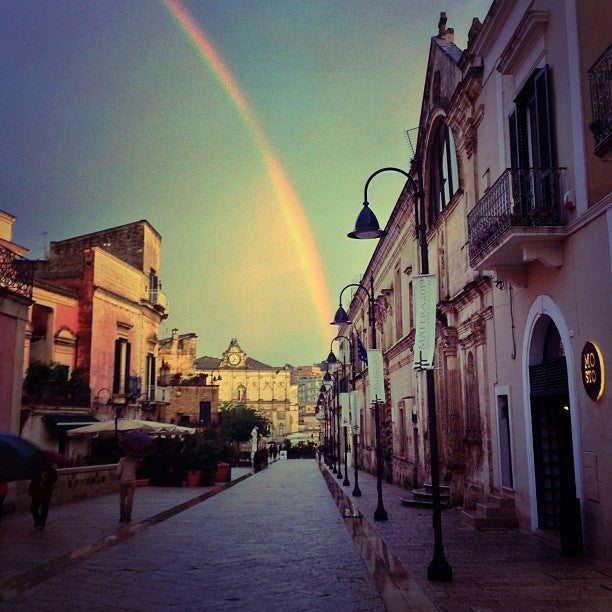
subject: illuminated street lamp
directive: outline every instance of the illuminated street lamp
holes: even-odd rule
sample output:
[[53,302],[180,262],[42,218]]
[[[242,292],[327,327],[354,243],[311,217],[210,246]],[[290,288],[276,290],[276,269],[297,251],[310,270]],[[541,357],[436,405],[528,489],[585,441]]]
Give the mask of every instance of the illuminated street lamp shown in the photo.
[[[341,290],[339,300],[339,306],[335,314],[334,319],[331,324],[339,326],[352,323],[342,305],[342,296],[344,291],[348,288],[353,286],[363,289],[368,297],[368,318],[370,333],[370,347],[376,350],[375,310],[373,280],[373,276],[370,276],[370,289],[359,283],[352,283],[346,286]],[[379,403],[377,400],[374,404],[376,456],[377,498],[377,507],[374,513],[374,520],[388,520],[388,515],[383,502],[382,483],[383,457],[380,430],[380,416]]]
[[[445,558],[442,540],[441,511],[439,473],[439,461],[437,429],[434,376],[433,369],[429,368],[426,371],[426,386],[431,466],[432,494],[432,518],[434,533],[434,551],[433,558],[428,568],[428,579],[434,581],[452,581],[452,569]],[[401,169],[394,167],[386,167],[373,172],[365,183],[363,207],[356,221],[355,230],[349,233],[348,237],[358,239],[367,239],[384,237],[388,232],[381,230],[375,215],[370,209],[367,194],[368,187],[372,179],[380,173],[388,171],[398,172],[406,177],[411,186],[418,201],[418,206],[415,206],[415,220],[417,239],[420,247],[421,275],[429,274],[429,264],[425,217],[425,194],[423,187],[422,164],[420,158],[414,158],[413,163],[417,170],[418,185],[410,174]]]

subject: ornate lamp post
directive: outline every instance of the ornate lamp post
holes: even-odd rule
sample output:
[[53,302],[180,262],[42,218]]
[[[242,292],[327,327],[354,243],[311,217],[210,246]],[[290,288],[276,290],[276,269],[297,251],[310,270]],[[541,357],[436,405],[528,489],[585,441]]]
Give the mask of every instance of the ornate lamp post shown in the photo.
[[336,446],[335,454],[337,462],[337,479],[343,479],[341,455],[340,424],[340,414],[341,410],[340,405],[338,373],[335,373],[335,380],[333,397],[334,397],[335,422],[336,432],[336,436],[335,440]]
[[327,369],[323,378],[323,384],[321,385],[319,398],[324,402],[326,427],[325,452],[325,463],[333,472],[333,466],[332,426],[333,422],[330,401],[330,391],[332,383],[332,379],[328,369]]
[[[344,291],[349,287],[354,286],[363,289],[368,298],[368,318],[370,333],[370,347],[376,349],[375,310],[373,280],[373,275],[370,278],[370,289],[359,283],[352,283],[346,286],[341,290],[339,300],[339,305],[331,325],[342,325],[351,323],[345,310],[342,305],[342,296]],[[380,420],[379,403],[375,402],[374,406],[376,449],[376,466],[377,488],[377,507],[374,513],[374,520],[388,520],[388,514],[383,504],[382,482],[383,458],[380,431]],[[368,207],[368,211],[373,217],[373,212],[372,214]]]
[[[342,367],[343,375],[348,392],[348,378],[346,368],[345,354],[343,350],[342,362],[339,362],[332,350],[334,340],[345,339],[349,346],[349,352],[351,356],[351,365],[352,363],[352,347],[350,341],[346,336],[338,335],[330,342],[330,351],[327,360],[328,364],[332,365],[340,363]],[[348,475],[348,423],[343,424],[344,440],[344,464],[345,468],[343,486],[350,486],[350,481]],[[340,391],[338,385],[337,397],[340,397]],[[338,410],[338,415],[339,417],[340,410]]]
[[[426,387],[431,465],[432,495],[432,518],[434,534],[434,549],[433,558],[428,567],[428,579],[434,581],[452,581],[452,569],[445,558],[442,539],[438,444],[434,379],[433,369],[429,368],[426,372]],[[420,247],[421,275],[429,274],[428,244],[426,234],[425,211],[425,194],[423,187],[422,164],[418,157],[413,160],[413,164],[417,171],[418,185],[410,174],[401,169],[393,167],[386,167],[373,172],[365,183],[363,207],[356,221],[354,232],[349,232],[348,237],[358,239],[367,239],[384,237],[388,232],[381,230],[376,217],[369,207],[367,192],[368,187],[372,179],[380,173],[390,171],[397,172],[406,177],[418,199],[418,204],[415,208],[415,219],[417,238]]]
[[[332,472],[336,474],[338,479],[342,479],[341,454],[340,429],[340,410],[338,384],[338,377],[336,372],[334,372],[334,380],[331,389],[332,422],[335,429],[335,434],[332,449],[333,447],[334,464],[333,462]],[[333,362],[330,362],[328,357],[326,362],[328,366]],[[327,372],[329,374],[329,368]]]

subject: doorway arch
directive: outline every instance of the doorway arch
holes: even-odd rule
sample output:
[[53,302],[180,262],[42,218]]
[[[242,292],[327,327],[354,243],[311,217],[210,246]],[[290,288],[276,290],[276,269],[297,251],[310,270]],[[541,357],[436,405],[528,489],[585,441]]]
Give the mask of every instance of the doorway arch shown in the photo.
[[573,376],[568,375],[568,365],[573,363],[570,340],[571,335],[559,310],[551,299],[542,295],[532,306],[525,330],[523,363],[525,412],[529,473],[532,528],[559,533],[563,555],[573,555],[582,553],[582,522],[580,504],[581,491],[579,453],[578,418]]

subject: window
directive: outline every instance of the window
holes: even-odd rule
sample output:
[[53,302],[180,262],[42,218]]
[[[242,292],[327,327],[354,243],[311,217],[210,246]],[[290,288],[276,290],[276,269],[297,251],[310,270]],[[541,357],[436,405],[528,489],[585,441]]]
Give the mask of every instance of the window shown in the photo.
[[399,435],[399,453],[401,457],[405,457],[406,453],[406,442],[407,436],[406,431],[405,410],[405,406],[404,401],[400,401],[398,405]]
[[500,484],[505,487],[513,488],[512,455],[510,418],[509,403],[509,398],[507,394],[497,395],[498,419],[499,452],[500,458]]
[[550,94],[550,73],[547,65],[534,73],[515,100],[515,109],[510,115],[509,120],[511,164],[513,168],[525,168],[529,167],[544,168],[552,168],[554,164],[553,143],[552,112]]
[[555,175],[551,172],[555,164],[550,78],[550,72],[547,65],[535,71],[515,100],[515,107],[509,117],[510,160],[513,171],[513,191],[515,202],[515,213],[528,218],[532,209],[550,209],[553,203],[553,196],[557,189]]
[[130,356],[131,346],[127,339],[122,338],[115,340],[114,372],[113,379],[113,394],[129,394],[129,384]]
[[413,288],[413,284],[411,280],[408,287],[408,291],[409,321],[409,328],[411,331],[414,327],[414,303]]
[[402,274],[399,266],[395,271],[394,294],[395,327],[395,340],[398,341],[403,336],[402,305],[402,289],[401,280]]
[[243,385],[238,385],[236,395],[236,399],[238,402],[242,402],[246,401],[246,387]]
[[157,274],[154,269],[150,269],[149,276],[149,301],[153,304],[158,304],[159,292],[161,288],[161,283]]
[[205,426],[211,426],[211,401],[199,401],[199,421],[200,425]]
[[145,372],[145,378],[146,400],[155,400],[156,371],[156,360],[153,354],[148,353],[146,357]]
[[433,138],[430,159],[429,190],[430,194],[429,207],[429,222],[433,225],[444,209],[450,202],[458,187],[458,169],[455,146],[452,132],[444,121],[440,123]]
[[595,140],[595,155],[608,161],[612,150],[612,90],[610,84],[611,80],[612,50],[612,43],[607,48],[588,71],[591,91],[592,121],[589,125]]

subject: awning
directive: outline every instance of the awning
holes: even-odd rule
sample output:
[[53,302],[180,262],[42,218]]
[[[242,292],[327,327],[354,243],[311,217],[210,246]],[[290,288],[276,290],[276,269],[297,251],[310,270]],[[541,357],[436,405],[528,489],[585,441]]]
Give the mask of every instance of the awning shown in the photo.
[[56,427],[59,432],[64,432],[94,423],[99,422],[99,419],[89,415],[84,414],[66,413],[54,413],[42,416],[44,421]]

